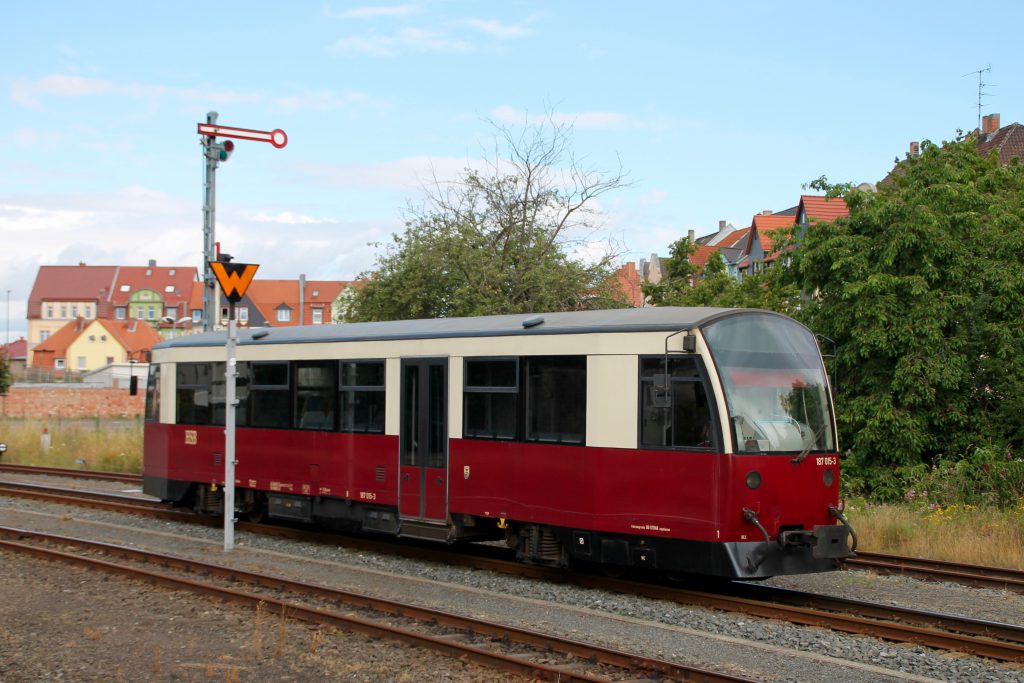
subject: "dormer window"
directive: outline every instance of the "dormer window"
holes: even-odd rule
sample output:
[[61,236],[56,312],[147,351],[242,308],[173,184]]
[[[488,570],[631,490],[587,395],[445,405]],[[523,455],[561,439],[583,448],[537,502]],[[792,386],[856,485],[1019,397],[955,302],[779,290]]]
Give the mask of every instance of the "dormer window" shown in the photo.
[[123,284],[119,287],[120,292],[126,293],[130,291],[132,287],[128,284]]
[[166,285],[164,289],[165,293],[173,293],[175,290],[175,286],[173,285]]
[[319,295],[319,290],[313,290],[312,295],[313,298],[317,298]]
[[176,272],[176,270],[172,268],[168,271],[168,275],[172,277],[175,276]]

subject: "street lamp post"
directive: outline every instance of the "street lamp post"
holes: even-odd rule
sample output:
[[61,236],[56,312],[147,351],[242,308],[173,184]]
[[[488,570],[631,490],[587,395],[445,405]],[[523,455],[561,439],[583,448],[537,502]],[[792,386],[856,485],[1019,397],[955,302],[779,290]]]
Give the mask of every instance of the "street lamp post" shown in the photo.
[[187,322],[191,322],[192,318],[190,316],[186,316],[176,319],[170,315],[161,317],[161,321],[165,323],[172,324],[172,339],[178,337],[177,333],[178,325],[182,325]]

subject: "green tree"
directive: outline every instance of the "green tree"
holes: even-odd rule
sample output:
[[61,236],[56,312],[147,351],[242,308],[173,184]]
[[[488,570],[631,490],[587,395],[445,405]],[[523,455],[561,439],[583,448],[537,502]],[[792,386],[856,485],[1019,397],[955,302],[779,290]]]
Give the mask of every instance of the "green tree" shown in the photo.
[[1008,444],[1019,449],[1024,441],[1020,395],[1024,387],[1024,271],[1019,266],[1024,247],[1024,165],[1000,166],[996,158],[979,156],[974,136],[939,145],[923,142],[920,155],[900,162],[895,172],[872,194],[843,187],[829,188],[846,197],[850,217],[809,227],[793,255],[792,267],[784,271],[801,290],[813,293],[815,303],[803,311],[808,325],[837,342],[837,414],[843,440],[863,465],[929,465],[942,455],[959,459],[983,444]]
[[5,395],[8,391],[13,382],[13,378],[10,366],[10,360],[6,350],[2,350],[0,353],[0,395]]
[[621,306],[625,296],[612,276],[615,254],[610,247],[596,256],[590,253],[600,221],[595,201],[603,195],[625,185],[623,172],[608,174],[583,168],[570,150],[571,128],[548,119],[521,132],[497,126],[496,148],[485,172],[467,169],[459,180],[450,184],[435,183],[426,193],[424,209],[410,209],[404,232],[397,234],[378,256],[372,273],[363,274],[367,284],[354,292],[345,320],[360,321],[460,316]]

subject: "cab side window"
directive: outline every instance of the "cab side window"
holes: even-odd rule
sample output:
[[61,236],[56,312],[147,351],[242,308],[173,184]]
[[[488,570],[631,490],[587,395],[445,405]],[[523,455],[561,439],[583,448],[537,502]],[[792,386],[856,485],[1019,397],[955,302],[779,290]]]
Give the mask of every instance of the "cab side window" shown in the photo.
[[707,390],[697,360],[692,357],[648,357],[640,360],[640,446],[644,447],[680,449],[685,448],[712,448],[714,444],[711,407]]

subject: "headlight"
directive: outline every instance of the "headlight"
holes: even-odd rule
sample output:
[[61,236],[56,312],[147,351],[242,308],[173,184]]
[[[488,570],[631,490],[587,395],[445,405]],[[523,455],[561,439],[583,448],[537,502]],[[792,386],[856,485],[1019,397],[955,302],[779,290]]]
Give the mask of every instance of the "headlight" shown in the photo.
[[831,469],[825,469],[823,476],[823,482],[826,487],[831,487],[834,481],[835,477],[834,471]]
[[750,471],[747,475],[745,480],[748,487],[753,490],[758,488],[761,484],[761,476],[759,472],[755,471]]

